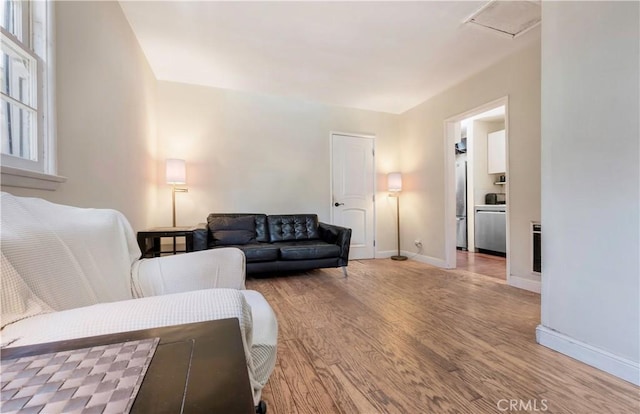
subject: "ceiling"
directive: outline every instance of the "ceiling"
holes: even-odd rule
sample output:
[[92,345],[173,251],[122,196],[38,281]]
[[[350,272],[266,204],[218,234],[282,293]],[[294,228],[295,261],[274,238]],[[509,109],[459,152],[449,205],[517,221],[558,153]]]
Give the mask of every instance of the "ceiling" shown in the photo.
[[464,21],[488,2],[445,1],[405,2],[255,2],[121,1],[122,8],[157,78],[163,80],[280,96],[335,105],[400,114],[540,38],[539,26],[514,38]]

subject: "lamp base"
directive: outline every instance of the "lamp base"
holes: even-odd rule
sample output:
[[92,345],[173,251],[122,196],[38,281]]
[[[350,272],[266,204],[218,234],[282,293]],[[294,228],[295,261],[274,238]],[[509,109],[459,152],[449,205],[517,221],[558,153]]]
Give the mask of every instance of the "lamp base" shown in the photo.
[[391,256],[391,260],[400,261],[404,261],[408,259],[406,256],[396,255],[395,256]]

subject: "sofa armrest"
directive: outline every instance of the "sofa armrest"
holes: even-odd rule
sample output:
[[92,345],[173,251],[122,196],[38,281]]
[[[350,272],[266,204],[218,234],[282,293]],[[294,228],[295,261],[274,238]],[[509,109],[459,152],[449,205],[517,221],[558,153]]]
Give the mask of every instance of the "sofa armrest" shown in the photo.
[[320,222],[319,225],[319,231],[321,239],[325,242],[338,245],[341,251],[340,258],[340,266],[347,266],[349,254],[351,234],[352,230],[349,228],[338,226]]
[[193,245],[194,251],[199,251],[208,249],[209,239],[209,231],[206,223],[199,223],[196,228],[193,232]]
[[170,256],[139,260],[132,266],[132,290],[135,297],[145,297],[206,289],[218,288],[245,289],[245,278],[246,274],[244,253],[236,248],[221,248]]

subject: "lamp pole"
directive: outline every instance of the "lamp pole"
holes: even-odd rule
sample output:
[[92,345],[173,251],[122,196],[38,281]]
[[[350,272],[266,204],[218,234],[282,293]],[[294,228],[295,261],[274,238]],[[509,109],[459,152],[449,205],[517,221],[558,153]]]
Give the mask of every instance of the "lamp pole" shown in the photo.
[[172,227],[176,227],[176,206],[175,200],[176,187],[174,183],[172,186]]
[[176,187],[177,184],[186,184],[186,164],[185,160],[179,159],[166,159],[166,182],[172,185],[172,227],[176,228],[176,192],[186,192],[189,190],[185,187],[181,188]]
[[391,259],[397,261],[402,261],[407,260],[407,257],[400,254],[400,226],[399,205],[399,194],[395,194],[397,209],[397,255],[395,256],[391,256]]
[[176,227],[176,192],[188,192],[188,188],[182,188],[176,187],[176,184],[172,184],[172,227]]

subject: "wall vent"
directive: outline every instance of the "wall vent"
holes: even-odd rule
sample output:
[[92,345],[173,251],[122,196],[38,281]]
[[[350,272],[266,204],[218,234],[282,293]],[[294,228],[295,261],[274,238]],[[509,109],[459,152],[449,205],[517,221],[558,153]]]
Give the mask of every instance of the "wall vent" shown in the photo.
[[476,25],[502,34],[514,38],[521,35],[540,24],[541,20],[541,8],[540,1],[528,0],[513,1],[497,0],[492,0],[485,5],[464,21],[466,23]]
[[541,273],[541,223],[531,222],[532,247],[532,271],[536,273]]

